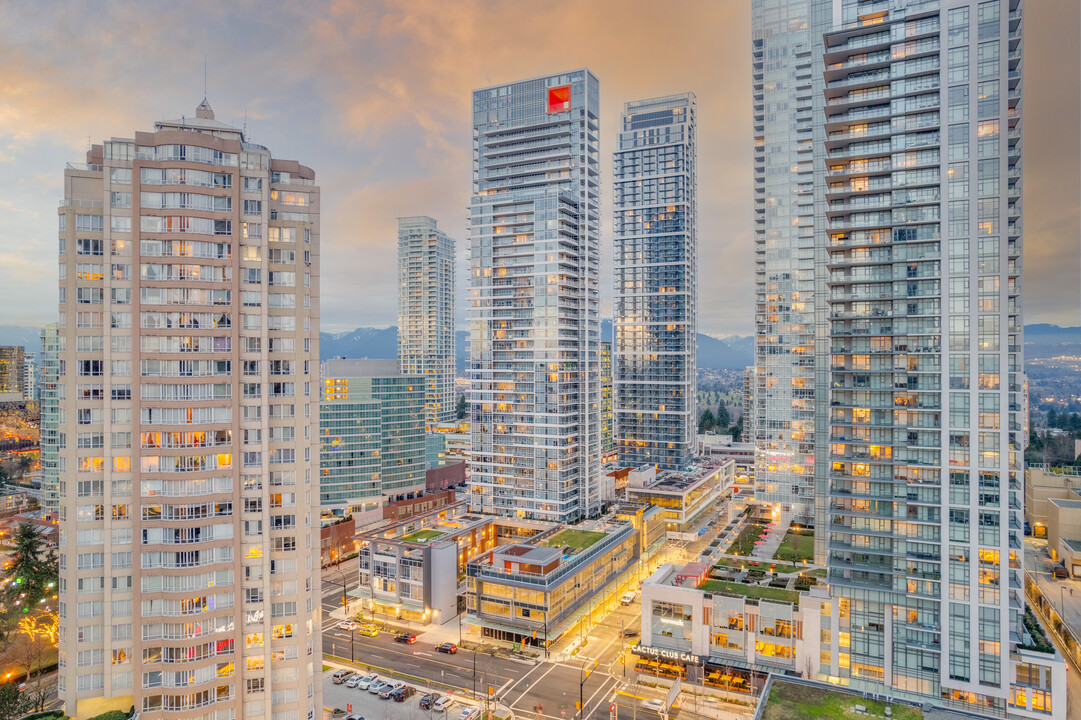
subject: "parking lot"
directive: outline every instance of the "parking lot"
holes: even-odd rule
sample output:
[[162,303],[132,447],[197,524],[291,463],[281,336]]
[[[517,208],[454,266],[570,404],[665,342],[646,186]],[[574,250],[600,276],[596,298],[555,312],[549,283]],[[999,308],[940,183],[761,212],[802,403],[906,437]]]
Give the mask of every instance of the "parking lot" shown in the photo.
[[326,708],[346,710],[347,716],[356,715],[369,720],[406,720],[412,718],[446,718],[446,720],[457,720],[465,707],[476,707],[474,703],[458,699],[453,703],[445,713],[421,709],[419,705],[420,700],[429,690],[425,687],[414,684],[417,693],[399,703],[357,688],[349,688],[345,684],[337,685],[332,682],[333,669],[323,673],[323,704]]

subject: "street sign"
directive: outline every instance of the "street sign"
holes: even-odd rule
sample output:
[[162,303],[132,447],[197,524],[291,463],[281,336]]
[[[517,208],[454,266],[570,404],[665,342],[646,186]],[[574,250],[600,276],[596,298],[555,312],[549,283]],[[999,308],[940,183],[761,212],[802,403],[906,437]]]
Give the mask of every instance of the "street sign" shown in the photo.
[[352,704],[348,702],[347,707],[347,712],[351,713],[353,708]]

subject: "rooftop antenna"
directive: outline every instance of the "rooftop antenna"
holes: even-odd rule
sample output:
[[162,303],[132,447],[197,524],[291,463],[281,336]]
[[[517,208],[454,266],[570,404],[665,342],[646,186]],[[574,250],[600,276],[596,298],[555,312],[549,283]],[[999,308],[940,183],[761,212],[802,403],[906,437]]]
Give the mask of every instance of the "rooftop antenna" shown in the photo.
[[245,106],[244,115],[244,120],[242,133],[246,138],[247,136],[247,132],[246,128],[247,122],[247,109]]
[[204,95],[203,100],[206,101],[207,99],[207,56],[204,52]]

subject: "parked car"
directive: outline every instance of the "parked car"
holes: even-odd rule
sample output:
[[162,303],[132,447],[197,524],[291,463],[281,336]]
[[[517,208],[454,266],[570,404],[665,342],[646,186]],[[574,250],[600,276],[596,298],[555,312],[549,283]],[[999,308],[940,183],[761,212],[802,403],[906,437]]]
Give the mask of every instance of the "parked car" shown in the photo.
[[432,705],[432,709],[438,712],[444,712],[454,704],[456,699],[450,695],[446,695],[437,699]]
[[437,645],[435,649],[439,652],[450,654],[454,654],[458,651],[458,646],[451,642],[448,642]]
[[351,688],[357,688],[362,677],[363,676],[357,675],[353,675],[347,679],[344,683],[346,687]]
[[336,671],[332,676],[333,684],[341,684],[355,674],[352,670],[343,669]]
[[360,627],[358,631],[362,635],[370,637],[375,637],[379,635],[379,631],[376,627],[368,625]]
[[390,697],[396,702],[403,702],[416,693],[415,687],[409,686],[408,684],[393,691]]
[[415,643],[417,639],[417,635],[414,633],[403,632],[395,636],[395,642],[401,642],[410,644]]
[[639,636],[640,632],[639,630],[631,628],[626,628],[621,631],[621,635],[625,637],[635,637]]
[[337,624],[337,628],[343,630],[349,631],[353,631],[359,628],[359,624],[354,621],[342,621]]
[[344,720],[365,720],[364,716],[353,714],[349,715],[347,715]]
[[381,679],[373,681],[369,686],[368,692],[374,694],[378,694],[382,690],[384,686],[389,684],[388,682]]
[[634,602],[636,598],[636,593],[633,591],[629,591],[624,593],[620,599],[621,606],[628,606]]
[[425,695],[420,698],[419,705],[421,709],[431,709],[434,704],[442,697],[439,693],[433,692]]
[[379,681],[379,677],[374,674],[360,677],[358,681],[357,688],[361,690],[367,690],[370,688],[371,684]]
[[458,720],[472,720],[480,716],[480,709],[477,707],[468,707],[463,709],[457,719]]
[[395,690],[404,686],[404,682],[400,681],[390,681],[392,682],[385,683],[378,694],[380,698],[388,699]]

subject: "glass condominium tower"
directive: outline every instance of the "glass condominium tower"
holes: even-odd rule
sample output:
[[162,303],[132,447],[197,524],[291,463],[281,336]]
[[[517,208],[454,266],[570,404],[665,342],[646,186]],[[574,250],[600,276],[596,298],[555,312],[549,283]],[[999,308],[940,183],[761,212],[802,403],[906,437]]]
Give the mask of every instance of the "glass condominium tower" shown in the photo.
[[141,718],[196,718],[207,720],[311,718],[321,712],[318,478],[313,476],[312,427],[318,421],[319,264],[320,191],[311,169],[245,140],[243,132],[217,120],[205,99],[193,117],[155,123],[154,130],[92,146],[84,164],[67,166],[59,218],[58,420],[60,641],[58,691],[67,713],[80,718],[133,707]]
[[750,417],[743,421],[752,428],[750,437],[755,446],[755,499],[790,513],[792,518],[807,523],[814,514],[815,408],[815,321],[814,160],[812,139],[817,105],[812,88],[816,64],[810,18],[811,0],[754,0],[752,7],[752,67],[755,176],[754,233],[755,265],[755,359]]
[[398,333],[399,361],[404,375],[423,375],[427,378],[425,422],[429,428],[438,423],[450,421],[454,418],[455,392],[455,318],[454,305],[455,241],[439,229],[435,219],[425,216],[399,218],[398,243],[399,277]]
[[471,402],[470,502],[473,510],[552,521],[571,521],[599,513],[600,434],[599,295],[599,82],[586,68],[473,91],[473,192],[470,211],[471,239],[470,356]]
[[626,103],[624,109],[613,170],[614,204],[614,431],[621,464],[634,466],[651,465],[667,469],[687,468],[695,454],[697,425],[696,364],[697,310],[697,249],[696,96],[691,92]]
[[829,17],[821,67],[824,98],[819,237],[826,252],[830,372],[828,500],[828,565],[833,604],[828,649],[823,647],[821,674],[863,690],[934,701],[999,717],[1065,717],[1064,677],[1054,654],[1028,653],[1019,645],[1032,644],[1021,618],[1025,604],[1022,573],[1023,457],[1021,145],[1022,93],[1022,12],[1020,0],[872,2],[815,2]]

